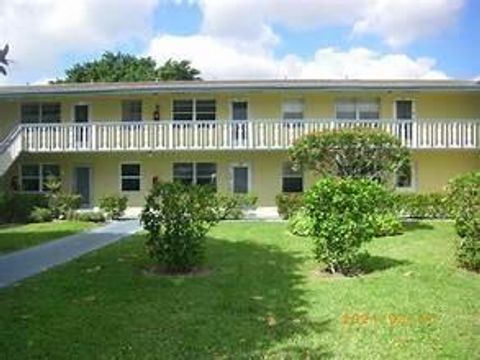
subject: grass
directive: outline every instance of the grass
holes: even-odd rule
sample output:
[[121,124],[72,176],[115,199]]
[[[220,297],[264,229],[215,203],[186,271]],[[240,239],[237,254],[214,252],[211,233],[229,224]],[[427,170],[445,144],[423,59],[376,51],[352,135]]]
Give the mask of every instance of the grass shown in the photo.
[[94,223],[71,221],[57,221],[59,222],[47,223],[41,223],[21,225],[16,224],[0,225],[0,254],[6,253],[34,246],[39,244],[83,231],[95,227]]
[[326,279],[313,275],[317,266],[312,258],[309,241],[288,234],[283,223],[223,223],[211,231],[207,249],[207,265],[212,271],[207,275],[196,277],[157,277],[144,275],[143,269],[149,262],[143,246],[143,235],[138,235],[28,280],[18,286],[0,291],[0,353],[7,359],[69,358],[82,359],[301,359],[310,358],[369,359],[430,359],[445,358],[468,359],[478,358],[480,347],[480,280],[479,276],[455,268],[452,245],[455,234],[450,223],[427,223],[411,228],[403,236],[375,239],[368,247],[373,257],[368,263],[370,274],[358,278]]

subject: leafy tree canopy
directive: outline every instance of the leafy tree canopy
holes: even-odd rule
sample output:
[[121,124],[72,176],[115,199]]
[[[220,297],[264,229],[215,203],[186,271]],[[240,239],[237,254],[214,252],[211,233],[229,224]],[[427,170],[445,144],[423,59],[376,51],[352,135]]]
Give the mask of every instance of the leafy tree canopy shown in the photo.
[[298,140],[289,151],[289,155],[295,167],[308,169],[322,175],[329,175],[344,178],[363,178],[387,181],[401,168],[409,164],[409,151],[403,147],[397,138],[383,131],[374,129],[352,128],[312,133],[307,135]]
[[126,82],[147,81],[170,80],[200,80],[199,71],[191,66],[190,62],[186,60],[177,61],[170,59],[162,66],[158,66],[156,62],[150,57],[137,57],[129,54],[105,52],[100,59],[76,64],[66,71],[66,75],[64,79],[57,79],[54,83],[87,82]]

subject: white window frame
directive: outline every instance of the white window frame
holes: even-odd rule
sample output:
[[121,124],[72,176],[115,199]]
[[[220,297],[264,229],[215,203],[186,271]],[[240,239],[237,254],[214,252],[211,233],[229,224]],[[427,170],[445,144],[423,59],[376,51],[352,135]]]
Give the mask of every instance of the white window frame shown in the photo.
[[[282,100],[281,109],[281,113],[282,121],[288,122],[297,121],[303,121],[305,118],[305,100],[302,98],[286,98]],[[287,113],[286,108],[288,104],[293,104],[302,106],[301,107],[301,111],[302,117],[300,118],[287,118],[285,117],[285,113]],[[300,113],[297,111],[290,111],[292,113],[296,113],[294,112]]]
[[248,173],[247,182],[248,190],[246,194],[250,194],[252,191],[252,166],[250,162],[238,162],[234,163],[230,163],[230,189],[232,194],[234,194],[234,168],[237,167],[245,167],[248,169]]
[[285,178],[301,178],[302,182],[302,191],[297,193],[303,193],[305,190],[305,175],[303,170],[300,170],[300,175],[295,175],[289,174],[285,175],[284,172],[284,168],[287,164],[291,165],[291,162],[287,161],[283,161],[281,164],[281,192],[284,193],[296,193],[294,192],[284,192],[283,182]]
[[199,164],[207,163],[210,164],[214,164],[216,168],[215,177],[216,188],[218,188],[218,164],[217,162],[205,161],[190,162],[186,161],[179,161],[177,162],[173,162],[172,165],[172,181],[175,181],[174,165],[179,163],[192,164],[192,172],[193,170],[192,177],[192,184],[190,185],[198,185],[197,166]]
[[233,118],[233,103],[239,103],[243,102],[247,103],[247,120],[236,120],[239,121],[250,121],[251,117],[251,104],[249,99],[247,98],[234,98],[230,100],[229,105],[229,120],[231,121],[235,121]]
[[[192,98],[173,98],[171,101],[171,119],[177,123],[198,121],[199,123],[206,122],[217,121],[218,119],[218,102],[216,98],[210,98],[212,97],[204,98],[190,97]],[[198,120],[197,117],[197,101],[214,101],[215,103],[215,120]],[[175,115],[174,106],[174,102],[177,101],[192,101],[192,119],[188,120],[174,120],[174,113]]]
[[88,121],[86,124],[93,122],[95,122],[94,121],[92,117],[93,113],[92,108],[92,104],[89,102],[77,102],[71,105],[71,122],[74,123],[75,123],[75,107],[78,106],[88,106]]
[[[20,193],[30,193],[35,194],[40,193],[38,194],[45,193],[43,186],[45,179],[43,175],[43,166],[58,166],[59,170],[59,175],[61,178],[61,166],[57,163],[23,163],[18,165],[19,183]],[[38,179],[39,183],[39,190],[37,191],[28,190],[24,190],[23,185],[23,179]],[[36,177],[30,176],[24,177],[22,169],[23,166],[37,166],[40,174]]]
[[[139,162],[131,162],[128,161],[120,163],[119,168],[119,191],[123,193],[136,193],[141,191],[142,189],[142,164]],[[138,165],[139,167],[139,174],[138,176],[134,176],[130,175],[123,176],[122,171],[122,166],[124,165]],[[138,179],[139,181],[139,189],[137,190],[123,190],[123,179]]]
[[[355,98],[347,99],[349,98],[341,99],[335,99],[335,121],[377,121],[381,119],[381,101],[379,98],[365,99],[359,98]],[[359,105],[363,103],[376,103],[378,107],[378,118],[372,119],[360,119],[360,110]],[[343,119],[337,117],[338,108],[341,103],[353,103],[355,108],[355,119]]]
[[[42,112],[43,114],[42,108],[44,104],[59,104],[60,108],[59,119],[59,123],[63,122],[62,121],[62,103],[61,101],[57,101],[53,100],[55,101],[22,101],[18,103],[18,120],[21,125],[22,123],[22,106],[25,105],[36,105],[39,107],[39,111],[38,122],[32,123],[24,123],[28,125],[37,124],[51,124],[42,121]],[[50,123],[53,124],[58,124],[56,123]]]
[[[393,111],[393,119],[397,120],[406,121],[412,121],[416,120],[417,116],[416,111],[416,102],[414,98],[412,97],[396,97],[393,101],[393,107],[392,105]],[[397,116],[397,101],[410,101],[412,104],[412,118],[411,120],[403,119],[398,119]]]
[[[134,99],[136,98],[131,99],[125,98],[127,99],[123,99],[120,101],[121,121],[121,122],[126,123],[138,123],[143,122],[144,116],[144,104],[143,99]],[[140,118],[141,119],[137,121],[133,121],[130,119],[123,120],[123,115],[124,103],[126,103],[127,102],[139,102],[141,107]]]

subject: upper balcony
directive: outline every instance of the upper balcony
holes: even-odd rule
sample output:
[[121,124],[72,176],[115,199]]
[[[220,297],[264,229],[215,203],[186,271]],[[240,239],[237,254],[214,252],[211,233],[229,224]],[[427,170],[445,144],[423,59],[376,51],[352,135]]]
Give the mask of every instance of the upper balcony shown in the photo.
[[334,129],[361,127],[383,130],[397,137],[408,149],[480,149],[480,120],[444,120],[422,119],[401,121],[388,119],[380,119],[364,121],[340,121],[336,119],[325,119],[288,121],[277,119],[264,120],[236,121],[184,121],[136,122],[103,122],[76,124],[72,123],[37,124],[20,124],[0,144],[0,177],[4,174],[22,152],[35,153],[90,152],[210,151],[253,150],[286,150],[299,138],[309,133]]
[[277,119],[266,120],[234,121],[193,121],[127,122],[100,122],[84,124],[61,123],[55,124],[21,124],[17,129],[19,136],[19,145],[22,151],[35,153],[70,152],[152,151],[217,150],[285,150],[297,139],[308,133],[330,129],[361,127],[380,129],[398,137],[405,146],[411,149],[480,149],[480,120],[445,120],[423,119],[401,121],[388,119],[361,121],[340,121],[336,119],[319,119],[292,121]]

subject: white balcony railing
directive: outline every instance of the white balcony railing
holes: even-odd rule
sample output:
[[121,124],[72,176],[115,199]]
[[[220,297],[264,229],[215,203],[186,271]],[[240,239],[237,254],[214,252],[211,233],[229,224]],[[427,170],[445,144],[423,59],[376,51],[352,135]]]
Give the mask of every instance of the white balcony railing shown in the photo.
[[323,119],[291,122],[275,120],[188,122],[174,122],[168,121],[127,123],[101,122],[85,124],[35,124],[21,125],[22,149],[28,152],[68,152],[91,151],[144,151],[167,150],[192,150],[287,149],[295,140],[308,133],[330,129],[357,127],[378,128],[398,137],[406,147],[413,149],[480,149],[480,120],[426,120],[404,121],[382,120],[356,121],[343,121]]

